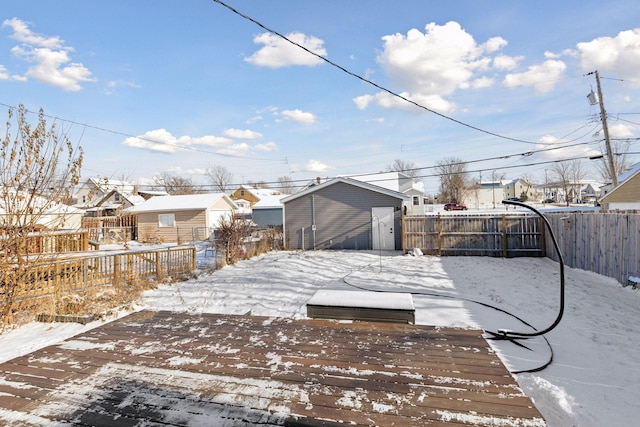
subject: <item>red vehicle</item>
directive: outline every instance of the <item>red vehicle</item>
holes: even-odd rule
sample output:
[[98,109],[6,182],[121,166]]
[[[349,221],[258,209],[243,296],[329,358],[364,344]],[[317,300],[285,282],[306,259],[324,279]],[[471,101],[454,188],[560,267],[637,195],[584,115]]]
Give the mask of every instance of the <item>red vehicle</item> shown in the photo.
[[444,205],[444,209],[445,211],[458,210],[465,210],[469,209],[464,205],[460,205],[455,203],[449,203]]

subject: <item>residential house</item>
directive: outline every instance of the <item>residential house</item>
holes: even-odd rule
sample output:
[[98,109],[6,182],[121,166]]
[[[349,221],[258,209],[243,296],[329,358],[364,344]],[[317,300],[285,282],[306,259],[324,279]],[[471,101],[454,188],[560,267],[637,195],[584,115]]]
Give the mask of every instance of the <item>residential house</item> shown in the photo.
[[400,250],[402,246],[401,219],[404,204],[409,201],[410,197],[402,193],[355,179],[340,176],[281,199],[284,206],[284,238],[285,246],[291,249],[319,249]]
[[82,183],[77,189],[73,197],[75,203],[74,206],[87,211],[87,216],[108,216],[115,215],[124,210],[142,202],[154,196],[167,195],[166,191],[156,190],[142,189],[137,185],[125,181],[102,178],[89,178]]
[[[17,197],[12,203],[17,203],[7,211],[0,200],[0,226],[8,224],[15,224],[18,220],[22,223],[30,223],[49,230],[76,230],[81,228],[81,222],[84,215],[84,211],[68,205],[58,203],[54,203],[45,197],[35,196],[31,201],[29,196],[21,197],[19,192],[13,193]],[[33,212],[32,214],[27,214],[27,204],[24,207],[16,206],[23,203],[19,200],[25,201],[30,199],[29,210]],[[17,219],[16,210],[19,210],[19,220]]]
[[505,199],[504,184],[500,179],[496,181],[484,181],[478,182],[468,191],[466,196],[462,203],[470,208],[481,209],[492,209],[501,206],[501,202]]
[[428,201],[424,190],[424,186],[422,182],[417,182],[411,177],[401,172],[394,171],[381,173],[360,175],[347,175],[346,177],[371,184],[397,192],[405,194],[408,198],[403,207],[403,210],[406,215],[424,215],[429,209]]
[[241,185],[230,195],[231,199],[235,201],[245,200],[245,201],[249,202],[249,208],[252,208],[254,204],[263,198],[275,194],[279,194],[279,192],[272,189],[264,188],[256,188],[249,186],[245,185]]
[[614,188],[610,190],[603,196],[599,200],[600,205],[603,210],[636,210],[640,209],[640,163],[636,163],[627,171],[618,177],[618,185]]
[[504,186],[504,195],[505,199],[517,198],[526,200],[531,201],[538,201],[542,200],[544,196],[543,193],[536,188],[530,183],[522,179],[518,178],[507,182]]
[[182,243],[205,240],[209,238],[219,223],[221,217],[228,215],[233,215],[237,207],[230,197],[223,193],[210,193],[204,194],[157,196],[127,209],[128,212],[138,214],[138,240],[145,242],[157,242]]

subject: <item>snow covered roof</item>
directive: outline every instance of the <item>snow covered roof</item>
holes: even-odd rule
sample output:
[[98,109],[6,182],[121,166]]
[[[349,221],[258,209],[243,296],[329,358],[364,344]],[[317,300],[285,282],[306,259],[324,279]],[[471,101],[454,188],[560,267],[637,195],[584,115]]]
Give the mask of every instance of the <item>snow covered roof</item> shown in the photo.
[[155,196],[142,203],[136,205],[126,210],[133,213],[150,212],[186,210],[202,210],[210,208],[223,198],[229,205],[230,209],[236,209],[237,207],[233,201],[224,193],[206,193],[204,194],[179,195]]
[[287,196],[281,200],[283,204],[290,201],[303,196],[338,183],[343,183],[390,196],[402,200],[410,200],[410,197],[402,193],[384,188],[379,186],[349,178],[343,177],[338,177],[317,185],[308,188],[295,194]]
[[278,208],[282,208],[283,205],[281,200],[289,195],[279,194],[281,195],[270,195],[260,199],[261,200],[254,204],[252,209],[261,209]]
[[630,178],[637,173],[640,172],[640,162],[638,162],[630,167],[629,170],[625,171],[623,174],[619,175],[618,180],[620,184]]

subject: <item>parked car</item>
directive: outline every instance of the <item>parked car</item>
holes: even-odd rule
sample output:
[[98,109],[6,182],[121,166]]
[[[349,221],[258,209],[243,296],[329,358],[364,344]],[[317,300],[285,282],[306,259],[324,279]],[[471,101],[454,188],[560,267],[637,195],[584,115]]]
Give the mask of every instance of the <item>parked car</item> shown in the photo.
[[444,205],[444,209],[445,211],[458,210],[465,210],[469,209],[464,205],[460,205],[455,203],[449,203]]

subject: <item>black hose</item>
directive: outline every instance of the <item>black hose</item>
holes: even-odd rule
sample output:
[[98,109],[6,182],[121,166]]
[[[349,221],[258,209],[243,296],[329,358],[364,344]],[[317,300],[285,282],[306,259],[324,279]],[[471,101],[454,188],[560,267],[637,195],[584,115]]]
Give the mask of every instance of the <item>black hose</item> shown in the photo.
[[557,327],[563,317],[565,305],[565,285],[564,262],[562,254],[550,224],[546,217],[536,209],[524,203],[515,201],[503,200],[502,204],[514,205],[526,208],[537,214],[544,222],[548,230],[559,259],[560,269],[560,303],[559,312],[556,318],[552,324],[543,330],[537,330],[531,333],[523,332],[516,332],[508,330],[500,329],[497,332],[487,331],[486,332],[494,336],[495,339],[500,339],[523,338],[534,337],[543,335],[551,331],[556,327]]
[[[453,299],[480,305],[481,306],[493,309],[514,318],[535,331],[538,331],[534,326],[518,316],[503,309],[484,302],[474,300],[462,297],[431,292],[410,291],[408,292],[402,292],[414,295]],[[512,374],[531,373],[542,371],[552,363],[554,354],[552,346],[546,337],[542,336],[546,344],[549,349],[550,355],[547,361],[543,364],[535,368],[523,370],[510,371]],[[353,284],[347,281],[347,277],[353,273],[351,273],[341,278],[342,282],[349,286],[360,290],[372,292],[384,293],[397,292],[395,291],[371,289]],[[520,343],[514,342],[521,337],[500,337],[488,338],[490,339],[507,340],[516,345],[526,348],[531,351],[533,351]],[[494,335],[494,333],[484,330],[489,334]]]

